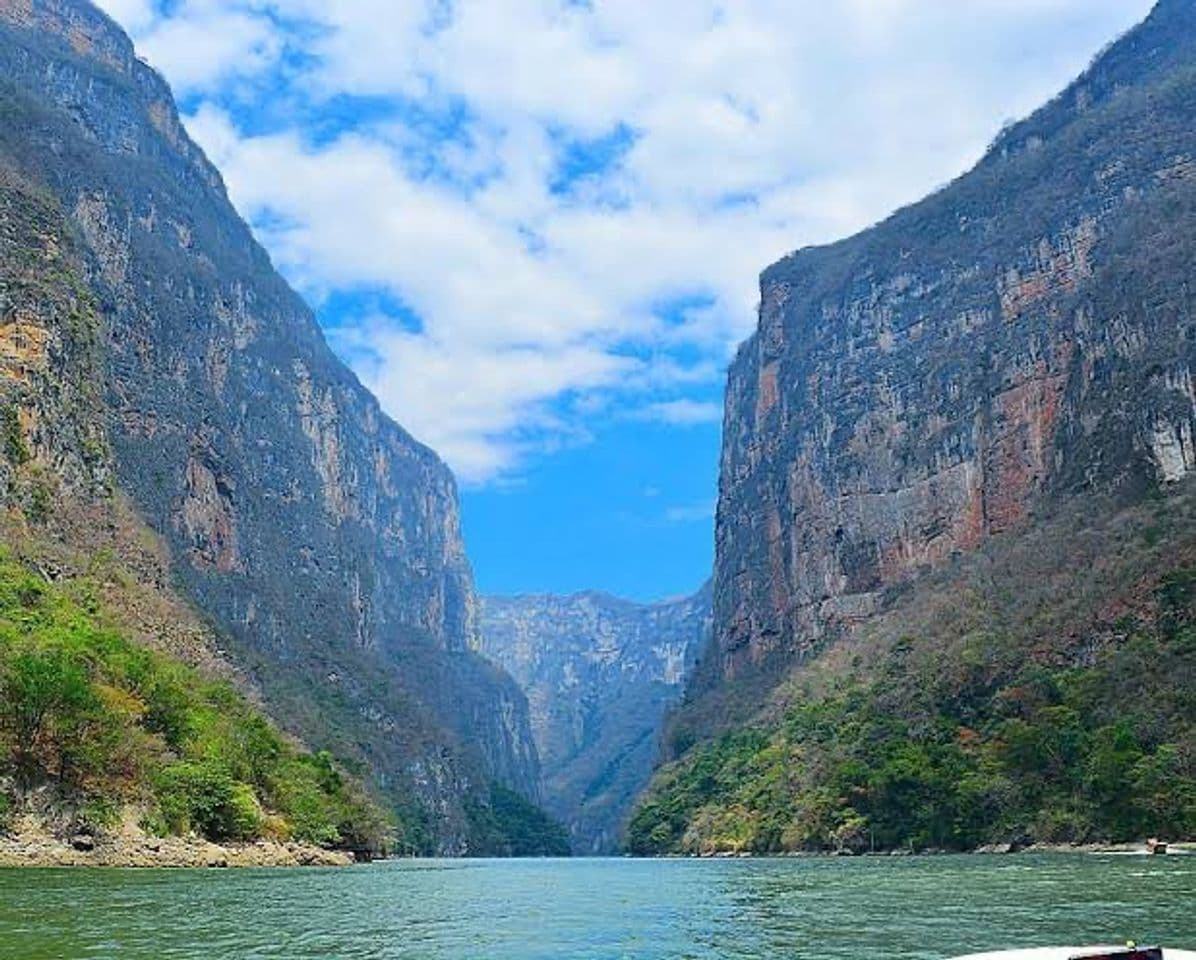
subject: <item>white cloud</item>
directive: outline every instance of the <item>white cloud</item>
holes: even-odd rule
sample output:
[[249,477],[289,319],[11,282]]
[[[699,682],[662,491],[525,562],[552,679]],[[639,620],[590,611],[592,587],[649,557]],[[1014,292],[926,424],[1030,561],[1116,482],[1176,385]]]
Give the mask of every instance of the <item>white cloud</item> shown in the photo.
[[169,16],[162,16],[151,0],[98,0],[98,5],[125,27],[135,39],[139,53],[165,71],[177,93],[209,90],[233,78],[255,75],[275,65],[282,53],[285,38],[274,21],[252,3],[229,2],[225,0],[183,0],[171,7]]
[[364,383],[377,395],[384,408],[403,411],[403,425],[448,458],[458,472],[467,479],[494,478],[513,468],[521,455],[545,450],[546,436],[557,442],[571,429],[546,403],[565,392],[614,387],[624,376],[633,362],[584,345],[561,348],[444,344],[426,336],[409,333],[382,319],[339,335],[340,345],[361,358],[358,369]]
[[[1148,10],[1151,0],[973,0],[966,4],[900,0],[851,0],[826,5],[777,0],[609,0],[589,5],[537,0],[185,0],[166,17],[148,12],[147,0],[105,0],[107,9],[131,27],[143,52],[175,83],[204,98],[188,126],[224,172],[232,194],[288,276],[316,301],[331,290],[383,289],[419,318],[415,327],[371,310],[348,320],[335,339],[391,414],[444,455],[467,481],[483,482],[515,472],[523,459],[579,438],[613,413],[681,425],[719,419],[707,398],[734,346],[753,327],[757,272],[803,243],[829,241],[866,225],[962,171],[1009,116],[1025,114],[1079,71],[1097,48]],[[617,131],[627,133],[616,160],[557,191],[563,143],[594,140]],[[321,106],[345,94],[392,104],[329,138],[312,133],[332,115]],[[230,118],[292,117],[252,136]],[[298,64],[284,60],[288,49],[305,54]]]
[[269,22],[246,13],[190,4],[181,15],[158,23],[141,38],[138,49],[152,62],[170,64],[170,81],[180,93],[207,89],[234,76],[252,75],[274,64],[281,53],[282,41]]
[[97,0],[97,5],[132,34],[138,33],[151,23],[154,19],[154,10],[151,0]]
[[704,501],[699,503],[669,507],[664,514],[664,522],[672,525],[705,522],[713,518],[715,511],[715,501]]
[[723,412],[721,403],[703,402],[685,398],[675,400],[654,402],[633,413],[636,418],[681,426],[721,422]]

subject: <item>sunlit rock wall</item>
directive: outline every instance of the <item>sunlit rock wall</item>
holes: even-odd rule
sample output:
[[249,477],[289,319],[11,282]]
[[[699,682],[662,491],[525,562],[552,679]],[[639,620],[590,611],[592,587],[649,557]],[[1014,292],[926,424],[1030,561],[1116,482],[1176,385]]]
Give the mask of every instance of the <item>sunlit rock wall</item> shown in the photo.
[[1193,290],[1196,228],[1196,3],[1164,0],[1146,23],[1109,50],[1080,81],[1030,119],[1004,132],[975,171],[877,227],[836,245],[800,251],[768,269],[762,277],[758,331],[739,351],[729,374],[718,513],[714,608],[718,663],[701,678],[706,688],[762,671],[774,676],[875,611],[884,591],[992,538],[1022,529],[1058,501],[1099,491],[1131,499],[1183,478],[1195,465],[1192,367],[1196,357]]

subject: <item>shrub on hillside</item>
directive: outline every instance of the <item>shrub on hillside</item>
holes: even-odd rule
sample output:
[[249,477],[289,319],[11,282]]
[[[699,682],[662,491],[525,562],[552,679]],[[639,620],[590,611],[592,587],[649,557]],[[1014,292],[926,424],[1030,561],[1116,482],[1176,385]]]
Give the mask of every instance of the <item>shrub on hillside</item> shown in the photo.
[[1125,624],[1126,637],[1105,647],[1091,664],[1038,663],[1032,657],[996,662],[985,652],[1013,648],[998,637],[960,638],[958,650],[929,649],[911,640],[894,645],[873,677],[840,679],[837,688],[797,702],[775,726],[730,734],[700,747],[662,773],[631,819],[626,843],[636,853],[924,848],[965,849],[993,841],[1037,840],[1047,842],[1127,841],[1151,835],[1185,839],[1196,835],[1196,574],[1184,569],[1167,578],[1158,589],[1156,618]]
[[49,784],[75,809],[111,812],[133,802],[150,810],[145,823],[165,833],[196,833],[216,842],[250,840],[268,834],[372,854],[384,849],[391,828],[387,818],[340,772],[328,754],[310,756],[288,743],[267,719],[228,684],[210,682],[188,667],[139,646],[104,626],[84,584],[49,584],[0,553],[0,778],[10,777],[20,791]]

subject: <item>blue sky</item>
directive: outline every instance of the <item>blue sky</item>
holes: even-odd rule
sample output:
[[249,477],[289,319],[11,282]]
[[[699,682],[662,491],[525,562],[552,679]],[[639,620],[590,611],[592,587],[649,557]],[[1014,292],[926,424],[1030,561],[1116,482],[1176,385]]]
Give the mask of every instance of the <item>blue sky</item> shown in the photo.
[[967,169],[1006,120],[1023,116],[1077,74],[1101,47],[1146,14],[1146,0],[607,0],[99,0],[173,85],[189,130],[223,172],[232,198],[287,277],[311,301],[333,345],[398,421],[444,456],[461,481],[467,544],[481,590],[500,593],[602,589],[641,600],[693,591],[711,570],[723,375],[737,344],[753,329],[758,271],[794,248],[846,236]]

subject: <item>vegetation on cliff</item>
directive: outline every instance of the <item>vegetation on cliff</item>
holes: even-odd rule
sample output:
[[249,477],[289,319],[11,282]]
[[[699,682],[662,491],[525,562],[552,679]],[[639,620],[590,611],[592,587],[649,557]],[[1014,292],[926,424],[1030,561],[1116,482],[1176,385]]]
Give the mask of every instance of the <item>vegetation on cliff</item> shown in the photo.
[[[398,814],[404,850],[440,854],[465,853],[470,836],[491,835],[474,823],[488,805],[491,779],[534,797],[539,775],[522,696],[511,680],[472,651],[473,585],[460,537],[455,482],[439,458],[396,426],[328,348],[310,311],[277,273],[231,206],[216,171],[186,137],[163,79],[135,58],[130,40],[87,0],[49,0],[31,8],[0,4],[0,501],[54,540],[65,500],[124,499],[165,550],[148,593],[203,624],[213,652],[281,728],[341,761]],[[180,770],[161,789],[167,793],[232,789],[206,771]],[[283,802],[236,774],[265,805]],[[86,530],[70,544],[83,548],[98,531]],[[172,623],[158,637],[180,633]]]
[[567,857],[572,853],[568,832],[562,824],[512,790],[494,781],[491,785],[488,804],[473,797],[466,799],[466,812],[470,825],[469,850],[477,855],[520,857]]
[[53,583],[4,554],[0,556],[0,811],[11,812],[38,797],[52,796],[55,808],[69,811],[70,828],[101,828],[112,823],[126,807],[141,810],[143,827],[163,835],[193,833],[218,843],[270,837],[368,853],[384,850],[391,826],[386,817],[324,753],[311,755],[290,743],[228,683],[206,680],[195,670],[134,643],[108,624],[87,580]]
[[928,848],[965,849],[989,842],[1074,842],[1196,835],[1196,568],[1188,567],[1167,576],[1157,590],[1151,616],[1124,620],[1120,642],[1092,650],[1093,662],[1061,663],[1028,655],[1023,645],[998,635],[977,633],[961,638],[951,657],[938,658],[914,638],[895,643],[871,677],[843,676],[819,694],[795,703],[776,723],[737,731],[699,748],[664,773],[631,822],[628,845],[636,853],[747,851],[758,852]]

